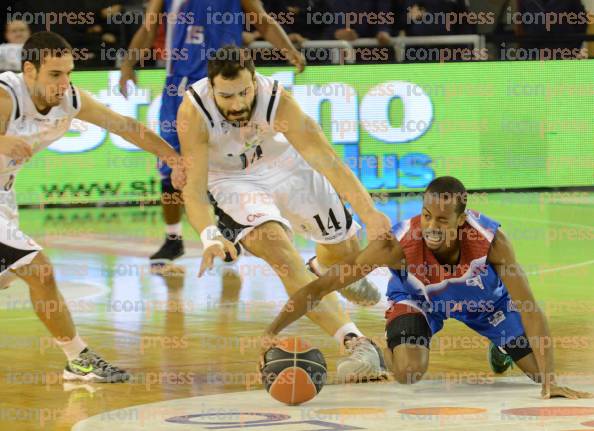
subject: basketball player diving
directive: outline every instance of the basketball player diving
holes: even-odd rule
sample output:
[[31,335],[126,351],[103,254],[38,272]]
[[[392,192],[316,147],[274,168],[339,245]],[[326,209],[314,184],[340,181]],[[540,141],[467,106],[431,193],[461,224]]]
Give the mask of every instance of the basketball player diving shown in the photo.
[[[308,270],[291,239],[291,232],[295,230],[316,243],[315,269],[321,271],[360,249],[356,235],[359,227],[343,204],[343,200],[349,202],[369,231],[382,234],[390,229],[390,220],[375,208],[369,194],[355,176],[337,157],[317,123],[305,114],[290,94],[277,81],[257,73],[248,52],[234,46],[224,46],[208,62],[208,76],[191,85],[185,94],[177,116],[177,126],[188,179],[183,195],[189,219],[193,227],[200,235],[204,247],[200,274],[211,268],[215,257],[235,259],[242,248],[266,261],[278,275],[288,293],[292,294],[315,278],[314,271]],[[322,300],[318,309],[306,315],[351,353],[338,366],[338,377],[355,374],[357,378],[368,379],[380,377],[384,374],[382,352],[364,336],[343,310],[336,294],[331,294]],[[377,288],[363,278],[344,288],[351,291],[350,297],[378,302]],[[216,226],[211,211],[211,204],[219,221]]]
[[592,394],[559,385],[556,379],[552,341],[546,318],[534,299],[525,274],[516,259],[512,244],[500,228],[500,224],[484,215],[466,208],[467,193],[462,183],[454,177],[440,177],[432,181],[424,191],[422,213],[396,224],[386,236],[371,241],[365,249],[352,255],[343,263],[333,266],[321,277],[295,293],[266,331],[263,342],[264,348],[274,344],[280,331],[311,309],[317,310],[316,304],[330,293],[364,276],[379,267],[388,267],[392,275],[386,290],[390,306],[385,313],[386,323],[385,334],[395,380],[405,385],[420,381],[428,368],[431,337],[441,330],[446,319],[454,318],[490,340],[492,369],[502,372],[513,362],[534,381],[542,384],[542,397],[591,398]]
[[129,375],[123,370],[111,364],[90,349],[77,332],[68,308],[56,284],[52,265],[40,246],[20,230],[14,184],[17,173],[30,158],[66,134],[74,118],[91,123],[117,134],[141,148],[167,160],[174,168],[173,181],[182,188],[185,182],[185,176],[180,156],[167,143],[134,119],[122,116],[96,101],[86,92],[70,83],[70,75],[74,66],[73,48],[60,35],[50,32],[40,32],[32,35],[25,43],[22,50],[22,73],[5,72],[0,75],[0,249],[2,260],[0,271],[0,288],[5,288],[18,277],[28,284],[33,309],[68,359],[63,375],[64,380],[75,380],[105,382],[121,382],[129,379]]

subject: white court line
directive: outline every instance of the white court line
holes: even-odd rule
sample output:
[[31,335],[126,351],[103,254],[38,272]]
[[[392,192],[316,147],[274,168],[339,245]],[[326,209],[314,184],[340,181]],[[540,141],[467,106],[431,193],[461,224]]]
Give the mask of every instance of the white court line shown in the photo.
[[[535,219],[519,217],[507,216],[498,216],[497,218],[501,219],[523,221],[538,223],[543,224],[552,224],[564,226],[575,227],[581,227],[590,229],[594,229],[594,226],[572,223],[542,219]],[[535,275],[544,273],[557,272],[578,267],[586,266],[590,265],[594,263],[594,259],[588,261],[551,268],[535,271],[527,272],[526,275]]]
[[590,229],[594,229],[594,226],[581,224],[564,222],[560,221],[556,221],[543,219],[535,219],[519,217],[507,216],[497,216],[497,219],[524,221],[537,223],[544,224],[552,224],[573,227],[581,227]]
[[556,272],[574,268],[579,267],[586,266],[590,265],[594,263],[594,259],[592,260],[586,261],[579,263],[571,264],[558,267],[551,268],[535,271],[530,272],[526,272],[527,275],[534,275],[544,273]]

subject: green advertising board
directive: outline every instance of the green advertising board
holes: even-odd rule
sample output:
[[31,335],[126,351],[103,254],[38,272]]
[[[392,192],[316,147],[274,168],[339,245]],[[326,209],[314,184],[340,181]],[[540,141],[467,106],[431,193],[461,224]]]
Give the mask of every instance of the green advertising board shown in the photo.
[[[594,184],[594,60],[541,62],[485,62],[436,64],[368,65],[310,67],[297,75],[292,68],[260,68],[259,72],[276,78],[292,93],[302,108],[320,124],[336,151],[371,192],[420,191],[436,176],[455,175],[470,189],[494,189],[589,186]],[[65,137],[32,159],[19,175],[16,184],[20,204],[110,202],[149,200],[158,198],[160,185],[154,156],[141,152],[119,137],[85,123],[77,123]],[[155,130],[159,128],[158,115],[165,76],[163,70],[147,70],[138,73],[138,85],[127,100],[117,90],[119,73],[115,71],[74,72],[72,79],[75,85],[90,92],[100,101],[118,112],[136,118]]]

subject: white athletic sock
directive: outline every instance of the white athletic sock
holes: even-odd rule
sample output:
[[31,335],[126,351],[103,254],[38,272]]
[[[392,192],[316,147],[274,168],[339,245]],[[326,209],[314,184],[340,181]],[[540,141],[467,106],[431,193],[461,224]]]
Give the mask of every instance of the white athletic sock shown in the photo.
[[175,235],[179,237],[183,236],[182,235],[182,224],[180,221],[179,223],[166,225],[166,231],[167,235]]
[[345,336],[350,333],[354,334],[358,336],[363,336],[362,332],[361,332],[353,322],[347,323],[337,330],[333,337],[337,340],[337,341],[342,347],[344,340]]
[[88,346],[77,333],[74,338],[69,341],[62,342],[57,339],[53,339],[60,348],[61,348],[68,359],[69,362],[77,358],[82,351]]

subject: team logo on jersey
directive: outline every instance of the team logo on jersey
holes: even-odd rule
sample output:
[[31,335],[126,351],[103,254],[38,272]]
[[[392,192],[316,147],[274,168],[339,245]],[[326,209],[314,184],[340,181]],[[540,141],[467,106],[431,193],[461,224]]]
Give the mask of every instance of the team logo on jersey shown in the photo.
[[226,121],[221,121],[220,124],[220,126],[224,134],[228,134],[230,132],[231,124],[230,124]]
[[261,138],[257,135],[254,136],[248,139],[244,142],[244,149],[247,150],[252,148],[258,145],[262,144],[262,142]]
[[480,276],[477,276],[466,280],[466,285],[469,286],[473,286],[477,287],[482,290],[484,290],[484,285]]
[[485,264],[481,264],[477,266],[476,265],[473,269],[472,267],[472,275],[474,276],[481,275],[485,275],[485,277],[488,273],[488,266]]

